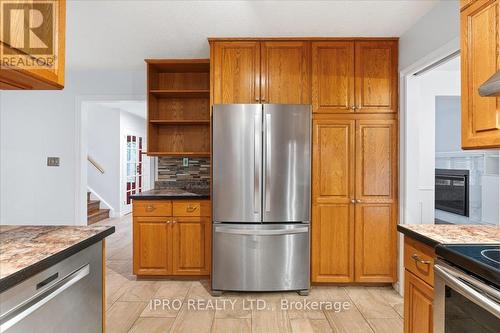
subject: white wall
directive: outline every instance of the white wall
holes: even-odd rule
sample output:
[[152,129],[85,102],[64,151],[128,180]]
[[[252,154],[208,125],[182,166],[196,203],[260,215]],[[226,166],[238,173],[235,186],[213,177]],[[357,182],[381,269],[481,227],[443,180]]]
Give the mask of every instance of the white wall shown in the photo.
[[[80,164],[79,139],[80,123],[79,114],[80,100],[89,96],[145,96],[145,86],[146,80],[144,71],[81,71],[83,72],[67,72],[65,89],[61,91],[1,91],[0,110],[0,159],[1,163],[0,178],[0,223],[5,224],[81,224],[85,222],[81,217],[85,208],[85,200],[79,190],[81,179],[78,171]],[[61,167],[46,167],[46,156],[57,156],[61,158]]]
[[94,159],[105,171],[103,174],[99,171],[91,164],[87,162],[87,180],[88,186],[104,200],[109,205],[113,216],[120,211],[120,199],[121,141],[120,120],[121,114],[120,110],[102,106],[97,103],[85,103],[85,107],[83,110],[83,117],[86,118],[87,144],[88,155]]
[[459,37],[460,21],[459,0],[447,0],[440,2],[430,11],[400,37],[399,52],[399,65],[400,69],[404,69],[430,54],[450,41]]
[[435,141],[436,143],[435,148],[436,152],[454,152],[461,151],[461,96],[436,96],[436,111],[435,120],[436,118],[435,133],[436,136]]

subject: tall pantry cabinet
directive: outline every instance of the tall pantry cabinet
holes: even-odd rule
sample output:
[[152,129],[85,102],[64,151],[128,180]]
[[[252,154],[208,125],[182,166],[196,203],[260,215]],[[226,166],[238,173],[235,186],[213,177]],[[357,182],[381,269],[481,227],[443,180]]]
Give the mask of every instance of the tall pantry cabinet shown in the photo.
[[397,117],[398,103],[397,60],[397,40],[379,40],[355,41],[322,41],[312,42],[313,156],[312,275],[312,282],[396,282],[396,230],[397,218],[398,142]]
[[396,253],[398,124],[397,39],[274,38],[270,39],[260,38],[209,39],[211,47],[211,103],[270,103],[311,104],[313,113],[312,208],[311,270],[313,283],[345,282],[380,283],[394,282],[396,278]]

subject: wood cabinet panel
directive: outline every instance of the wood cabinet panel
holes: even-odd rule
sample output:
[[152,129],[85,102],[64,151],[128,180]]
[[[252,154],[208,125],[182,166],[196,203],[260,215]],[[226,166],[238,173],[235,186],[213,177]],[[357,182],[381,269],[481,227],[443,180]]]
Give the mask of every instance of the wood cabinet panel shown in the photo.
[[355,93],[354,86],[354,42],[350,41],[336,41],[332,42],[312,42],[312,96],[313,112],[318,113],[343,113],[355,111],[353,107],[355,104],[354,97]]
[[462,80],[462,148],[489,148],[500,147],[500,98],[492,97],[481,97],[478,92],[479,86],[492,76],[500,67],[500,0],[478,0],[471,4],[461,14],[461,46],[462,54],[461,58]]
[[170,251],[170,234],[168,229],[167,218],[157,217],[134,217],[133,228],[133,244],[134,250],[133,259],[133,273],[139,275],[165,275],[169,274],[171,270]]
[[313,129],[313,202],[350,203],[354,196],[354,144],[355,120],[314,120]]
[[355,280],[358,282],[396,282],[396,257],[397,253],[396,244],[396,209],[394,204],[356,204],[355,215]]
[[253,41],[241,42],[214,42],[212,55],[213,77],[212,85],[213,95],[213,104],[246,103],[259,103],[260,99],[260,43]]
[[260,75],[261,91],[260,100],[265,103],[300,104],[310,104],[310,43],[299,41],[266,41],[261,43],[261,71]]
[[352,282],[354,278],[354,205],[349,203],[347,204],[317,204],[313,206],[312,233],[312,282]]
[[210,218],[195,218],[185,217],[179,218],[175,217],[172,225],[173,265],[173,274],[180,275],[208,275],[210,270],[210,239],[211,237]]
[[205,200],[203,201],[188,201],[173,201],[173,216],[200,216],[211,217],[211,210],[210,201]]
[[431,286],[434,286],[434,269],[433,271],[435,256],[434,249],[410,238],[406,237],[404,239],[404,266],[407,270],[411,272],[416,276],[424,281]]
[[161,217],[172,216],[172,202],[164,200],[133,200],[133,215],[136,216],[146,217],[151,216]]
[[396,197],[397,175],[397,132],[395,120],[357,120],[356,137],[356,199],[360,202],[394,202]]
[[397,71],[397,43],[393,41],[355,41],[355,79],[356,112],[380,113],[397,112],[398,107],[397,84],[398,86]]
[[433,288],[421,280],[408,270],[405,270],[405,281],[404,304],[404,333],[428,333],[433,332]]

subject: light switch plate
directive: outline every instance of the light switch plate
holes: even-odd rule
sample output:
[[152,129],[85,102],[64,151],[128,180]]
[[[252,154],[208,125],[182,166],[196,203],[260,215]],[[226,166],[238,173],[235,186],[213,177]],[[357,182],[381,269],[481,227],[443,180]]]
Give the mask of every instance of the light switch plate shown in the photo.
[[189,165],[189,158],[183,158],[183,167],[188,167]]
[[58,157],[47,157],[47,166],[54,167],[59,167],[60,165],[60,158]]

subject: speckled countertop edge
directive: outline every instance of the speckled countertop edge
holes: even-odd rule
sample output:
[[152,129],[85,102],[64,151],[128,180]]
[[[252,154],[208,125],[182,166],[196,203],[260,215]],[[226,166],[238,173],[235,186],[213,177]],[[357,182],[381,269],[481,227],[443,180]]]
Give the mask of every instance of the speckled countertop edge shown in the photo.
[[[36,274],[46,269],[80,251],[100,241],[115,232],[115,226],[84,226],[80,227],[66,226],[0,226],[0,293],[10,288]],[[38,241],[35,240],[38,235],[43,233],[53,239],[58,237],[62,230],[66,231],[77,232],[81,230],[86,232],[86,234],[73,241],[50,250],[51,245],[50,242]],[[26,260],[24,265],[18,262],[14,269],[9,261],[16,260],[20,260],[24,257]],[[31,250],[37,253],[31,256],[40,258],[29,258],[29,251],[30,239],[33,239]],[[36,251],[45,248],[45,254],[41,255]],[[19,254],[15,251],[21,247],[23,253]]]

